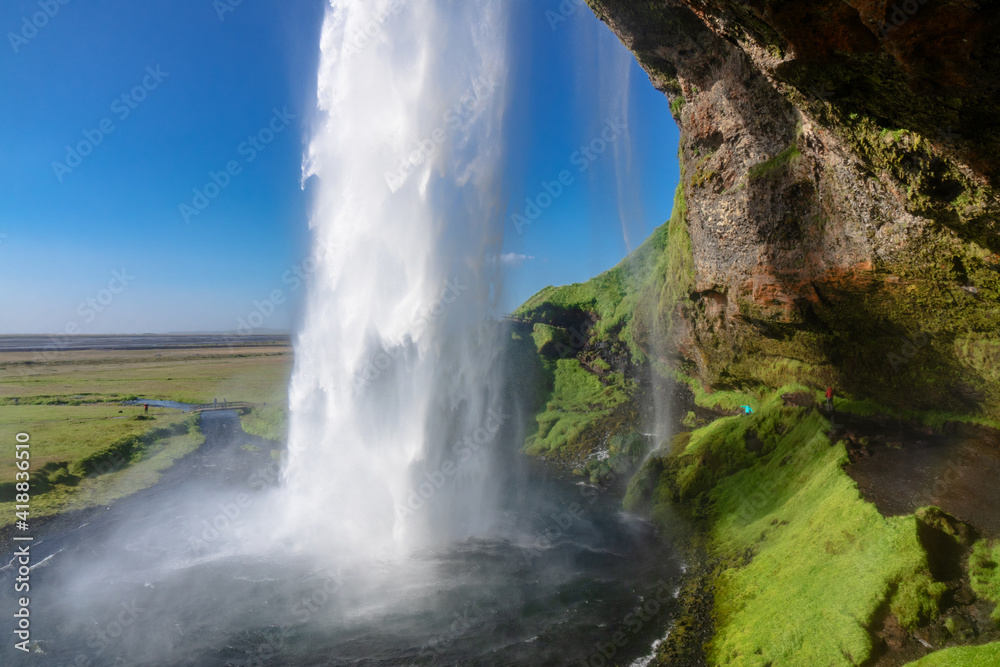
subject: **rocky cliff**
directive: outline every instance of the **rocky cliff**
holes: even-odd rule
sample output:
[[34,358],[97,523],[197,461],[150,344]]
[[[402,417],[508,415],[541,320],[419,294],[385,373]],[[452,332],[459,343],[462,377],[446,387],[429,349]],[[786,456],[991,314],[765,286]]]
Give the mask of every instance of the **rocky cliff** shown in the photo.
[[[997,187],[1000,176],[1000,3],[963,1],[587,0],[593,10],[622,40],[666,97],[681,132],[681,176],[672,217],[618,266],[582,284],[545,288],[516,310],[512,344],[537,380],[537,411],[525,451],[564,464],[594,484],[617,489],[628,479],[624,505],[665,525],[676,507],[687,513],[698,529],[680,613],[655,652],[655,665],[862,665],[876,667],[1000,664],[1000,534],[995,516],[1000,455],[1000,254]],[[672,439],[650,443],[643,416],[672,389]],[[834,385],[836,413],[824,407],[823,389]]]
[[1000,4],[991,2],[915,0],[897,2],[854,0],[786,1],[587,0],[594,11],[634,53],[656,87],[666,95],[681,132],[682,185],[694,278],[679,273],[666,277],[676,286],[648,296],[636,311],[635,341],[646,353],[685,368],[707,387],[798,382],[827,385],[897,407],[934,408],[1000,417],[1000,271],[997,182],[1000,177],[1000,39]]

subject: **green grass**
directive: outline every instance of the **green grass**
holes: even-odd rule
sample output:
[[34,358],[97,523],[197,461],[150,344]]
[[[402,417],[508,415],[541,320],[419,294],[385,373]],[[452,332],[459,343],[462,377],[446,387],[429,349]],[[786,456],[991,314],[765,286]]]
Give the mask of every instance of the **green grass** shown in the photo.
[[993,643],[980,646],[958,647],[945,649],[928,655],[921,659],[907,664],[905,667],[994,667],[1000,664],[1000,643]]
[[679,119],[681,111],[685,105],[686,101],[683,96],[679,95],[670,103],[670,110],[672,115],[675,119]]
[[1000,541],[995,541],[980,540],[975,544],[969,561],[970,583],[976,595],[997,605],[992,614],[993,620],[1000,624]]
[[256,407],[249,413],[241,416],[241,425],[245,432],[270,440],[283,443],[287,438],[288,427],[287,410],[283,405],[273,404],[263,407]]
[[[687,385],[694,395],[695,404],[701,407],[717,410],[738,411],[742,405],[750,405],[755,412],[761,404],[764,396],[767,395],[767,388],[761,388],[754,392],[743,390],[706,390],[701,383],[694,379],[681,373],[674,372],[673,376],[676,381]],[[793,390],[797,387],[786,387],[785,390]]]
[[[183,420],[183,414],[175,410],[151,408],[153,420],[134,420],[142,414],[142,406],[100,405],[8,405],[0,408],[0,432],[11,442],[15,434],[22,431],[30,435],[31,469],[35,471],[50,463],[76,461],[103,450],[110,442],[123,438],[142,435],[155,427],[169,426]],[[14,456],[5,456],[0,461],[0,483],[12,480],[16,471]]]
[[[695,431],[676,437],[669,457],[648,461],[639,477],[657,469],[662,471],[653,495],[653,516],[666,515],[679,499],[701,517],[708,536],[708,551],[721,562],[715,581],[715,635],[707,647],[710,663],[747,666],[856,665],[868,660],[873,648],[870,627],[884,602],[906,629],[934,619],[945,585],[931,579],[925,551],[919,542],[915,515],[887,518],[861,497],[855,483],[842,469],[848,458],[842,444],[828,441],[829,423],[818,410],[784,406],[780,394],[803,388],[790,386],[759,396],[754,415],[725,417]],[[746,445],[750,431],[759,441],[752,452]],[[639,504],[639,488],[630,488],[632,504]],[[725,397],[725,403],[746,397],[738,394]]]
[[776,173],[790,165],[792,161],[801,156],[801,154],[794,142],[770,159],[756,164],[750,167],[748,171],[748,178],[753,179],[766,177]]
[[[205,441],[197,423],[197,417],[187,416],[181,421],[175,421],[163,438],[149,438],[140,451],[134,451],[130,463],[105,474],[86,476],[72,484],[57,483],[41,492],[37,491],[37,485],[33,483],[31,490],[29,524],[30,520],[63,512],[104,505],[155,484],[163,473],[178,459],[195,450]],[[15,501],[0,501],[0,516],[4,517],[4,525],[15,521]],[[32,437],[32,452],[36,443]]]
[[682,189],[678,185],[671,220],[657,228],[640,246],[616,266],[586,282],[557,287],[549,286],[539,291],[514,311],[515,315],[546,324],[556,324],[565,312],[593,313],[597,319],[590,336],[595,340],[617,342],[624,346],[636,362],[644,362],[652,333],[659,328],[663,313],[672,314],[674,304],[693,287],[693,265],[691,261],[691,249],[686,227],[686,210]]
[[537,430],[526,439],[525,450],[530,455],[543,455],[572,448],[583,434],[598,420],[609,415],[613,409],[627,401],[631,389],[629,384],[620,373],[611,373],[605,376],[606,385],[599,378],[582,367],[578,360],[570,358],[547,362],[554,374],[554,389],[544,411],[536,416]]
[[36,361],[31,353],[0,353],[0,403],[9,407],[16,396],[20,403],[121,400],[126,397],[138,397],[196,403],[212,402],[214,398],[257,403],[282,401],[291,368],[291,350],[286,346],[205,348],[110,351],[66,351],[53,353],[48,361]]
[[715,550],[723,555],[751,550],[754,555],[749,564],[724,571],[716,586],[717,633],[709,649],[714,663],[737,665],[855,665],[867,659],[873,647],[868,627],[882,601],[892,597],[892,608],[903,625],[911,627],[935,614],[944,586],[931,581],[927,572],[926,555],[918,541],[914,517],[883,518],[874,506],[862,500],[855,484],[842,469],[847,454],[841,445],[831,446],[824,433],[830,425],[817,412],[807,415],[804,409],[794,409],[793,428],[779,440],[767,461],[723,479],[712,491],[714,524],[711,532]]
[[568,336],[563,329],[539,322],[534,324],[531,335],[537,351],[541,355],[547,357],[552,357],[567,356],[563,353],[569,348]]

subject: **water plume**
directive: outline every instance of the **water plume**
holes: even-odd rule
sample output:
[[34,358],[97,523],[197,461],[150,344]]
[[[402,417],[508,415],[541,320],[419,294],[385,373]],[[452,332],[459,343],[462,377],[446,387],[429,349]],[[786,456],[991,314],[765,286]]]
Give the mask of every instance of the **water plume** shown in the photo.
[[490,469],[497,436],[506,419],[501,401],[499,327],[488,322],[493,309],[502,233],[500,174],[506,73],[507,11],[503,1],[477,0],[455,3],[436,0],[335,0],[328,9],[322,31],[316,122],[304,162],[303,179],[317,178],[311,219],[316,267],[296,345],[296,363],[291,382],[289,452],[283,479],[287,512],[283,537],[293,543],[357,557],[391,554],[432,540],[467,535],[487,525],[498,488]]

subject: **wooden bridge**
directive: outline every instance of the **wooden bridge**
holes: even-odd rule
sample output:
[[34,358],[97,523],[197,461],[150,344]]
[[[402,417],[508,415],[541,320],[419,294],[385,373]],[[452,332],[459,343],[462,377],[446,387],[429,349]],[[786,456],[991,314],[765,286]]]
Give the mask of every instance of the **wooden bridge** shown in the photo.
[[246,402],[223,402],[192,405],[188,410],[192,412],[197,412],[221,410],[237,410],[243,414],[249,413],[254,406],[254,404]]

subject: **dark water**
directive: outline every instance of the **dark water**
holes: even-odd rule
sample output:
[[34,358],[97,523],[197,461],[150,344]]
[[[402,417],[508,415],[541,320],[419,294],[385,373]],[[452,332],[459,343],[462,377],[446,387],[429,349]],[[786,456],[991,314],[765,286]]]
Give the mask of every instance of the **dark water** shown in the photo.
[[280,488],[272,485],[276,469],[267,443],[243,433],[233,412],[203,414],[207,445],[172,468],[156,486],[111,507],[59,519],[33,533],[30,580],[32,654],[12,650],[15,564],[0,571],[4,665],[537,665],[626,664],[646,654],[669,625],[681,569],[669,546],[658,540],[648,524],[617,511],[617,503],[569,480],[550,479],[537,470],[511,499],[488,534],[395,558],[346,563],[321,554],[295,555],[270,542],[267,518],[281,501]]

